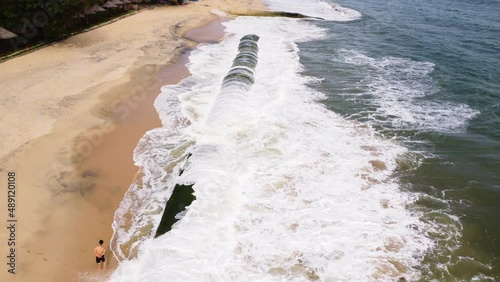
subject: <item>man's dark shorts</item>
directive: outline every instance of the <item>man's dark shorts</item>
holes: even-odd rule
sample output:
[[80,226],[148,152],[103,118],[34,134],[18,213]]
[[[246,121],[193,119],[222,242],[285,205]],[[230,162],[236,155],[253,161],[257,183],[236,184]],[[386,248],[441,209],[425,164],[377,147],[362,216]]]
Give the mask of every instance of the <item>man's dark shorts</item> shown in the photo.
[[100,258],[96,257],[96,263],[105,262],[105,258],[104,255]]

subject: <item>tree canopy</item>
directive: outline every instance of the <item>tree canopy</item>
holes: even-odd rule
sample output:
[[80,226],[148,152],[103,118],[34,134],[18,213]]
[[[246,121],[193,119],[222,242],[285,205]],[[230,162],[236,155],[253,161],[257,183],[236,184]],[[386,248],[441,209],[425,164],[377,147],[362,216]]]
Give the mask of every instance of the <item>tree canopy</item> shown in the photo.
[[82,12],[87,4],[80,0],[4,0],[2,4],[2,19],[1,24],[13,30],[28,40],[35,37],[42,37],[46,39],[61,33],[69,25],[75,21],[75,15]]

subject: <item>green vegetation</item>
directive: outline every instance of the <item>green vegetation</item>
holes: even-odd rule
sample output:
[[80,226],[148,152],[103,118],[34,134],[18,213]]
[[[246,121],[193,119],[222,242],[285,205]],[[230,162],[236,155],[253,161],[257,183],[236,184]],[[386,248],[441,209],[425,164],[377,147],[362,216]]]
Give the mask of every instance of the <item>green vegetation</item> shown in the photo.
[[15,30],[18,34],[20,30],[24,38],[28,40],[35,38],[39,38],[48,39],[53,38],[64,32],[68,27],[75,23],[74,16],[83,11],[85,6],[84,2],[76,0],[50,0],[46,1],[40,0],[5,0],[2,4],[2,24],[5,28]]
[[[0,0],[0,26],[18,35],[18,37],[7,39],[0,38],[0,57],[12,53],[28,49],[62,39],[72,34],[113,19],[114,18],[130,13],[131,4],[121,5],[116,8],[107,9],[106,11],[94,13],[84,13],[90,8],[96,5],[102,5],[109,0]],[[164,2],[159,0],[143,0],[141,4],[154,4]]]

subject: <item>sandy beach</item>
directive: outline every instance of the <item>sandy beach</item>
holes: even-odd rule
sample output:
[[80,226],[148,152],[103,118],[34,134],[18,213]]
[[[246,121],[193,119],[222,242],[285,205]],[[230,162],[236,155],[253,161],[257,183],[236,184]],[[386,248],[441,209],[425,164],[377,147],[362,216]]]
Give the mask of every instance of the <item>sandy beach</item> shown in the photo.
[[[113,231],[111,227],[114,213],[138,170],[133,162],[132,153],[138,141],[146,131],[161,125],[153,104],[162,84],[176,83],[188,74],[185,64],[188,57],[181,55],[198,44],[192,39],[209,40],[222,36],[211,28],[193,32],[184,39],[185,32],[219,18],[212,10],[229,11],[250,9],[257,10],[264,8],[260,1],[244,0],[233,1],[217,0],[203,0],[184,6],[163,6],[146,10],[108,25],[74,36],[58,43],[7,61],[0,64],[0,174],[2,183],[6,183],[8,172],[16,172],[16,229],[15,236],[16,274],[7,273],[8,267],[4,262],[0,272],[0,281],[79,281],[83,277],[103,278],[95,265],[93,250],[99,239],[103,239],[107,248]],[[6,224],[8,215],[6,210],[7,194],[3,188],[0,195],[0,221]],[[107,262],[111,272],[117,263],[108,247]],[[2,243],[0,254],[4,257],[9,254],[8,245]],[[9,236],[8,232],[1,231],[0,242],[4,242]],[[209,37],[206,32],[214,32]]]

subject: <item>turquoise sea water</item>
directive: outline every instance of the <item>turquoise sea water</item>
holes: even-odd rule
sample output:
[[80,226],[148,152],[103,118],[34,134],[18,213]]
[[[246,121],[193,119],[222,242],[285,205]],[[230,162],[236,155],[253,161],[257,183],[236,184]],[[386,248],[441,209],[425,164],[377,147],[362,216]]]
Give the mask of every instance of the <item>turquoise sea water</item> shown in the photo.
[[[147,132],[134,151],[134,160],[143,173],[140,182],[132,184],[115,215],[112,249],[120,262],[110,281],[396,281],[403,277],[408,281],[500,281],[500,94],[498,80],[500,76],[500,6],[498,1],[360,1],[342,0],[338,5],[331,2],[290,0],[266,0],[270,10],[293,12],[324,18],[324,21],[269,17],[240,17],[223,23],[226,35],[220,42],[201,45],[191,52],[187,66],[192,75],[176,85],[164,86],[155,102],[163,126]],[[153,236],[177,184],[192,186],[196,199],[188,208],[174,217],[178,220],[169,231],[158,237]],[[250,65],[257,63],[254,72],[234,65],[240,38],[253,33],[260,38],[250,55]],[[225,88],[224,76],[234,72],[247,74],[234,76],[235,87]]]
[[395,141],[410,149],[409,153],[401,159],[397,174],[402,188],[417,196],[417,201],[408,209],[423,212],[422,220],[435,224],[436,229],[428,234],[437,242],[437,246],[427,254],[422,266],[422,281],[436,279],[440,281],[500,281],[500,2],[495,0],[379,1],[345,1],[338,4],[360,11],[364,17],[354,22],[314,22],[328,31],[326,37],[320,40],[299,44],[306,74],[323,80],[310,86],[328,95],[324,102],[329,108],[347,118],[372,126],[381,136]]

